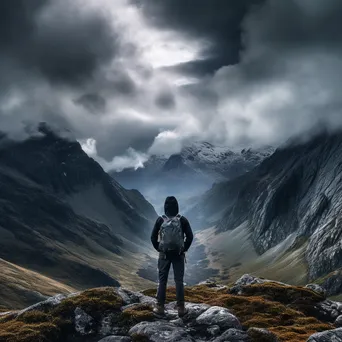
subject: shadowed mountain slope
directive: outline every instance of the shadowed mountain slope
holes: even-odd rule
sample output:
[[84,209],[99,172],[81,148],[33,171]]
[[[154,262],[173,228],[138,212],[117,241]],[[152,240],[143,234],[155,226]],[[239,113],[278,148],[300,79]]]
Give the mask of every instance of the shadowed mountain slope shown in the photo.
[[144,257],[137,254],[145,251],[152,223],[156,216],[154,209],[139,192],[125,189],[104,172],[100,166],[83,152],[79,143],[61,138],[43,126],[40,135],[21,142],[8,141],[4,137],[0,143],[0,257],[7,261],[41,273],[65,284],[78,288],[107,285],[116,286],[123,282],[131,286],[143,280],[130,272],[138,268]]

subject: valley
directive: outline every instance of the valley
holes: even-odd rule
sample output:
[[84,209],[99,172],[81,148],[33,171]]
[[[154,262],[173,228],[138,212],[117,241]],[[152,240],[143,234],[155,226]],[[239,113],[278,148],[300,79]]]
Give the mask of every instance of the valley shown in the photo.
[[[1,279],[3,307],[19,307],[30,304],[53,293],[64,293],[100,286],[124,286],[135,291],[156,286],[157,281],[156,252],[152,249],[149,236],[157,214],[152,206],[137,189],[128,190],[104,172],[100,166],[83,152],[79,144],[59,137],[43,126],[41,137],[21,142],[2,141],[0,148],[1,215],[0,220],[1,267],[4,275]],[[297,285],[316,281],[326,288],[330,296],[337,296],[342,293],[339,251],[340,174],[339,148],[342,143],[341,135],[320,135],[308,142],[283,146],[262,160],[253,168],[227,180],[217,179],[216,183],[201,194],[192,198],[192,202],[182,212],[190,221],[195,234],[194,242],[187,256],[185,283],[190,286],[208,278],[228,284],[247,273]],[[169,279],[173,284],[171,272]]]
[[211,266],[220,269],[223,278],[233,281],[238,276],[247,272],[251,272],[260,276],[270,277],[296,284],[316,281],[326,286],[331,295],[336,295],[342,292],[340,276],[341,260],[341,234],[340,225],[341,215],[341,153],[342,133],[329,134],[324,132],[305,142],[294,141],[277,149],[275,153],[250,172],[235,179],[216,185],[200,198],[196,205],[189,211],[188,216],[193,223],[201,222],[205,226],[212,226],[213,228],[200,232],[197,236],[205,245]]
[[195,142],[187,146],[185,146],[180,153],[169,156],[151,156],[149,160],[145,163],[143,168],[133,169],[126,169],[122,171],[109,173],[121,184],[128,189],[134,188],[139,190],[154,206],[159,214],[162,210],[162,205],[165,198],[171,193],[176,195],[184,212],[192,207],[197,197],[201,195],[213,186],[214,183],[236,178],[252,169],[273,152],[273,147],[266,147],[258,149],[244,149],[240,151],[233,151],[227,147],[215,146],[206,142]]

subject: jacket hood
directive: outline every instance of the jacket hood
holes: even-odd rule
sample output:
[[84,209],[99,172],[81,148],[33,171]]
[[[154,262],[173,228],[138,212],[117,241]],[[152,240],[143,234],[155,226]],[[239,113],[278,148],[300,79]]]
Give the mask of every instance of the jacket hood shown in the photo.
[[179,212],[179,207],[177,199],[173,196],[168,196],[165,201],[164,206],[165,215],[168,216],[176,216]]

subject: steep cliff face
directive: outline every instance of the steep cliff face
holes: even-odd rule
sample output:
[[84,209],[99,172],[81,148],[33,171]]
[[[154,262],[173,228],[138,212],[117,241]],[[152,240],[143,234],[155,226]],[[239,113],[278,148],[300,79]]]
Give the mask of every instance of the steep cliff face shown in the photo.
[[[292,241],[287,248],[296,248],[305,245],[305,259],[308,264],[309,278],[315,279],[342,267],[342,261],[341,237],[342,181],[342,133],[332,135],[322,134],[307,142],[299,144],[294,143],[279,149],[252,171],[232,181],[215,185],[212,189],[205,194],[189,214],[190,217],[207,226],[216,225],[216,234],[235,229],[243,224],[247,223],[253,245],[258,254],[263,254],[268,251],[286,241]],[[205,218],[204,224],[201,216]]]
[[[60,138],[51,131],[43,129],[41,136],[32,138],[22,142],[15,142],[2,139],[0,147],[0,258],[46,275],[61,282],[77,288],[106,285],[114,286],[125,280],[132,271],[139,268],[139,259],[136,253],[143,252],[152,223],[156,216],[154,209],[139,192],[125,189],[107,175],[99,165],[85,154],[78,143]],[[140,282],[141,278],[137,276],[135,282]],[[127,272],[127,265],[131,265],[131,269]],[[134,274],[129,281],[134,282]]]

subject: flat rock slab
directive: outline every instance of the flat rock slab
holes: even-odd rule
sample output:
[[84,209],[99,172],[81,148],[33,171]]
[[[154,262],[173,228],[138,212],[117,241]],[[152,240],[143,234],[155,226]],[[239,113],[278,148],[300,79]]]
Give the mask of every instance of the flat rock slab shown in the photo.
[[342,342],[342,328],[338,328],[338,329],[317,333],[311,336],[307,341],[308,342]]
[[216,325],[223,329],[235,328],[236,329],[242,329],[241,325],[238,319],[225,308],[217,306],[213,306],[204,312],[196,319],[196,323],[200,325],[205,325],[209,326]]
[[148,337],[149,341],[156,342],[195,342],[195,340],[190,336],[186,330],[181,327],[175,325],[168,322],[141,322],[130,329],[129,334],[132,336],[136,334],[140,336]]

